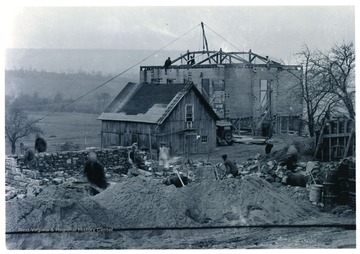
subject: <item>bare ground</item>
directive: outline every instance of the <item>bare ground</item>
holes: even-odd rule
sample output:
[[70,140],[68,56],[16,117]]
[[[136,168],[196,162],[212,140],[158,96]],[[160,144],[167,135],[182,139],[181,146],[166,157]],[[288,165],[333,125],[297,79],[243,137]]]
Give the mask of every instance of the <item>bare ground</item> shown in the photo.
[[[247,176],[240,179],[226,179],[219,181],[213,179],[199,179],[182,188],[163,185],[161,178],[145,177],[123,178],[103,192],[93,197],[86,196],[78,187],[70,184],[51,186],[36,197],[30,197],[23,199],[16,199],[6,202],[6,228],[7,232],[6,239],[8,249],[223,249],[227,248],[252,249],[327,248],[356,248],[355,211],[351,207],[341,206],[326,208],[310,203],[307,188],[287,186],[280,186],[252,176]],[[193,160],[204,160],[213,163],[221,162],[221,155],[225,153],[231,158],[240,163],[259,153],[264,159],[264,145],[254,145],[237,144],[227,147],[219,147],[209,155],[189,156]],[[274,140],[274,157],[285,146],[295,141],[309,142],[298,137],[277,136]],[[310,155],[303,153],[300,160],[307,161]],[[27,230],[44,232],[23,232]],[[15,232],[22,230],[21,234]]]

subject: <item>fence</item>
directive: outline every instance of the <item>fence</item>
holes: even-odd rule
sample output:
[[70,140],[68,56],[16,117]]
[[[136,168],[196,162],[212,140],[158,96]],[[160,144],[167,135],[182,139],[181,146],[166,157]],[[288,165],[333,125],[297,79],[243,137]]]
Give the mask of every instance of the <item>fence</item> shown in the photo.
[[315,158],[321,161],[333,161],[340,160],[346,157],[350,157],[355,156],[355,122],[351,119],[338,119],[334,120],[327,120],[324,124],[322,128],[317,136],[317,145],[315,153]]

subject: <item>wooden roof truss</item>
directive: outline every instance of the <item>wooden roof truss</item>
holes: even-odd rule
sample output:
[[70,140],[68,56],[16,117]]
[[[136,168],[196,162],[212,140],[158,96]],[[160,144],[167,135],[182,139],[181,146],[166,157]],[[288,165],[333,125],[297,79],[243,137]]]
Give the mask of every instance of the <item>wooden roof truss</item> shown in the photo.
[[247,52],[226,52],[221,49],[218,51],[188,51],[183,55],[173,60],[172,63],[176,65],[180,60],[180,65],[187,64],[192,58],[197,59],[205,55],[206,57],[201,60],[196,62],[193,66],[197,66],[207,62],[210,64],[230,64],[235,63],[254,64],[256,60],[260,60],[260,63],[266,64],[270,62],[272,64],[277,65],[281,65],[281,63],[274,61],[260,55],[254,53],[250,50]]

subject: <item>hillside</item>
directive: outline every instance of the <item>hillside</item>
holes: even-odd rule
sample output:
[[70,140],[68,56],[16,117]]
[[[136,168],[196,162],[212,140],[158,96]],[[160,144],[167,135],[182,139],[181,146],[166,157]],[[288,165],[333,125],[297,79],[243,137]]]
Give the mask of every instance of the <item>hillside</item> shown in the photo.
[[169,55],[173,59],[181,55],[182,51],[162,51],[156,52],[156,50],[131,50],[109,49],[23,49],[13,48],[5,50],[5,69],[8,70],[22,69],[27,70],[38,70],[50,72],[67,73],[75,73],[83,71],[89,73],[97,73],[101,72],[104,75],[116,75],[126,70],[122,77],[130,79],[134,82],[137,82],[139,78],[139,65],[162,65]]
[[175,58],[179,56],[182,52],[178,51],[161,51],[154,54],[155,50],[143,50],[93,49],[19,49],[14,48],[5,50],[5,94],[12,96],[22,93],[32,96],[36,92],[37,96],[46,98],[53,97],[58,93],[62,94],[64,99],[70,98],[74,99],[99,85],[118,74],[124,72],[121,76],[110,82],[83,99],[89,99],[94,98],[97,94],[106,93],[110,94],[112,98],[116,96],[121,89],[130,81],[135,82],[139,82],[139,65],[162,65],[168,56]]
[[[65,99],[71,98],[74,99],[95,88],[111,78],[110,76],[105,76],[98,74],[89,74],[82,72],[70,74],[30,70],[5,70],[5,91],[6,95],[14,96],[22,93],[30,95],[37,93],[39,97],[43,97],[48,98],[53,96],[58,93],[62,94]],[[88,96],[92,97],[97,94],[108,93],[112,96],[115,96],[130,80],[119,77],[98,89]]]

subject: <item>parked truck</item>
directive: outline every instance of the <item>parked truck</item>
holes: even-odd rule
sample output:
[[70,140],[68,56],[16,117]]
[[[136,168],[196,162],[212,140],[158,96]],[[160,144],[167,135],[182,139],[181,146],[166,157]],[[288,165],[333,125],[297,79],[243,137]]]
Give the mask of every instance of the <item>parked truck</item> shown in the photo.
[[229,122],[225,120],[221,120],[216,122],[217,130],[217,145],[222,146],[228,145],[232,145],[234,141],[233,133],[234,129],[233,125]]

